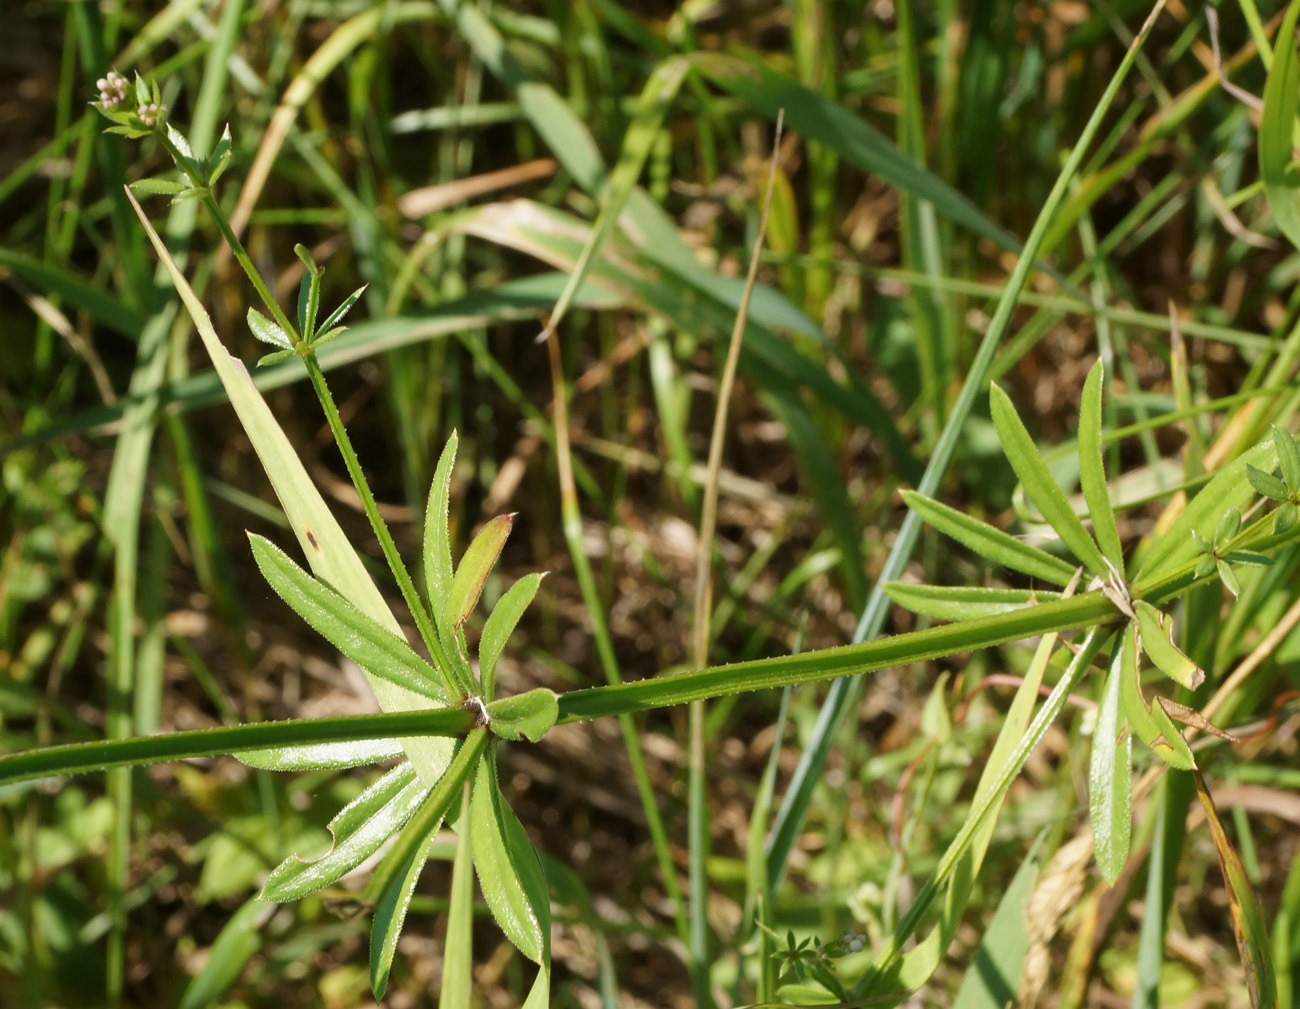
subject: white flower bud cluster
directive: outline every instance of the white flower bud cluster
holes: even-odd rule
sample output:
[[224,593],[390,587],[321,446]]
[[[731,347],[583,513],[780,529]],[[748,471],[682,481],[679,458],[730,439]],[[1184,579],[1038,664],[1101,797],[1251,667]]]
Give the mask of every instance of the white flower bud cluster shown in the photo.
[[100,78],[96,83],[102,106],[107,110],[112,110],[127,99],[128,91],[128,82],[126,78],[114,71],[109,71],[105,78]]
[[156,125],[159,119],[160,112],[160,108],[157,104],[149,103],[138,107],[137,116],[146,127],[152,127]]

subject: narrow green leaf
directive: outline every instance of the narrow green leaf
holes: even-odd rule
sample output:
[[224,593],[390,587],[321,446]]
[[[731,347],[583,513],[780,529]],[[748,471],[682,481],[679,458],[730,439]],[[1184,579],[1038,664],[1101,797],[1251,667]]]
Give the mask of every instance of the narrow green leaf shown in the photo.
[[349,327],[343,326],[337,326],[328,330],[313,338],[312,343],[312,348],[317,349],[332,341],[345,332],[347,332]]
[[1294,492],[1300,492],[1300,450],[1290,432],[1285,429],[1275,425],[1273,429],[1275,446],[1283,479],[1288,489]]
[[1288,486],[1275,476],[1253,466],[1247,466],[1246,471],[1250,484],[1262,495],[1276,501],[1286,501],[1288,497]]
[[1227,561],[1221,559],[1216,561],[1216,569],[1222,583],[1235,598],[1239,598],[1243,589],[1235,572]]
[[441,626],[444,632],[459,628],[472,612],[512,528],[514,514],[495,517],[484,525],[464,553],[453,577],[443,605]]
[[475,728],[463,740],[443,775],[403,829],[376,872],[366,892],[376,898],[371,932],[370,975],[372,990],[377,1000],[382,998],[387,986],[393,958],[414,888],[440,825],[483,753],[489,738],[485,729]]
[[1227,510],[1220,521],[1216,529],[1213,542],[1217,548],[1222,548],[1231,542],[1239,533],[1242,520],[1240,509],[1234,507]]
[[1009,1004],[1013,1004],[1018,993],[1029,941],[1027,906],[1039,875],[1039,862],[1035,849],[1026,856],[999,901],[995,912],[983,934],[972,964],[966,972],[952,1005],[952,1009],[1004,1009]]
[[146,178],[130,183],[131,189],[135,192],[140,193],[162,195],[174,195],[186,191],[189,187],[185,184],[171,180],[155,178]]
[[1259,552],[1250,550],[1233,550],[1226,553],[1223,559],[1231,564],[1245,564],[1249,566],[1266,567],[1272,566],[1273,560],[1268,556]]
[[264,355],[258,359],[256,363],[258,367],[264,367],[277,364],[288,359],[296,355],[292,350],[281,350]]
[[178,1009],[203,1009],[216,1003],[239,977],[248,961],[262,946],[261,926],[274,909],[254,896],[247,901],[226,922],[211,947],[201,970],[190,981],[180,999]]
[[1088,374],[1083,390],[1078,431],[1081,488],[1089,509],[1094,534],[1103,554],[1122,576],[1124,569],[1122,548],[1106,482],[1102,438],[1102,415],[1103,363],[1099,358]]
[[1126,863],[1130,848],[1132,815],[1131,808],[1132,782],[1131,755],[1131,734],[1123,714],[1121,691],[1123,675],[1123,648],[1117,643],[1104,686],[1092,743],[1089,779],[1090,814],[1097,865],[1106,881],[1112,885],[1117,881]]
[[[438,1005],[440,1009],[462,1009],[471,1005],[473,953],[473,890],[474,870],[470,841],[470,831],[463,829],[459,832],[453,865],[449,903],[447,932],[443,954],[443,970]],[[471,792],[467,781],[462,788],[462,810],[469,811],[472,805]],[[463,812],[461,824],[470,822]]]
[[249,308],[246,317],[248,326],[256,338],[263,342],[284,350],[292,350],[293,345],[289,337],[280,326],[254,308]]
[[297,319],[299,332],[305,340],[310,341],[314,330],[314,316],[311,309],[312,296],[314,287],[318,289],[320,279],[309,270],[304,273],[300,284],[299,295],[297,305]]
[[1296,54],[1295,33],[1300,4],[1292,2],[1278,32],[1273,62],[1265,84],[1264,101],[1259,130],[1259,167],[1265,195],[1277,226],[1295,247],[1300,248],[1300,178],[1295,170],[1293,137],[1297,110],[1296,96],[1300,88],[1300,59]]
[[524,693],[493,701],[487,705],[491,731],[502,738],[510,740],[525,738],[532,742],[538,742],[555,723],[558,716],[558,705],[555,693],[545,688],[535,688]]
[[1138,634],[1136,623],[1129,622],[1116,648],[1121,651],[1121,666],[1120,691],[1125,714],[1132,729],[1151,748],[1154,753],[1171,766],[1183,770],[1190,770],[1195,767],[1195,761],[1185,740],[1159,706],[1148,707],[1142,695],[1139,665]]
[[232,140],[229,125],[227,124],[212,154],[207,161],[213,166],[207,180],[208,188],[212,188],[224,173],[230,161],[232,153]]
[[1065,545],[1091,573],[1104,578],[1108,573],[1101,551],[1070,506],[1064,494],[1056,483],[1029,435],[1007,394],[995,384],[990,387],[990,401],[993,419],[1006,455],[1027,493],[1048,523],[1053,527]]
[[912,611],[944,620],[964,620],[1008,612],[1038,603],[1062,599],[1061,593],[1031,590],[926,585],[900,582],[888,582],[881,587],[894,602]]
[[500,792],[493,753],[490,749],[479,762],[471,808],[470,827],[475,866],[484,898],[502,931],[525,956],[539,964],[549,963],[550,923],[549,895],[539,860],[522,826]]
[[1131,590],[1134,596],[1144,595],[1147,588],[1182,565],[1192,562],[1198,551],[1190,533],[1197,530],[1204,539],[1212,538],[1222,518],[1232,508],[1244,508],[1252,499],[1255,492],[1248,479],[1246,467],[1253,466],[1269,472],[1277,465],[1276,448],[1271,440],[1250,448],[1220,470],[1195,496],[1161,538],[1148,549],[1137,572],[1136,581]]
[[447,704],[447,695],[438,682],[438,673],[412,650],[408,644],[358,610],[342,597],[303,571],[280,549],[261,536],[249,534],[255,560],[270,585],[303,619],[347,656],[375,675],[443,704]]
[[545,573],[533,573],[518,579],[497,602],[485,622],[478,647],[480,676],[484,698],[491,700],[495,695],[495,674],[498,661],[508,640],[526,609],[533,599]]
[[1133,607],[1137,617],[1140,634],[1140,647],[1158,668],[1176,682],[1189,690],[1195,690],[1204,682],[1205,674],[1173,641],[1173,620],[1144,600],[1134,600]]
[[1274,535],[1280,535],[1288,531],[1296,525],[1297,518],[1300,517],[1300,511],[1295,503],[1288,501],[1279,506],[1275,513]]
[[308,860],[295,855],[289,857],[272,871],[263,885],[262,897],[267,900],[282,902],[296,899],[323,888],[354,869],[384,844],[413,814],[429,794],[430,788],[422,783],[411,764],[403,763],[374,782],[336,814],[328,826],[332,839],[331,849],[318,858]]
[[320,331],[325,332],[337,327],[341,321],[357,302],[366,289],[368,285],[363,285],[351,294],[317,327]]
[[436,468],[426,508],[423,548],[423,558],[428,599],[431,611],[435,616],[442,613],[451,585],[453,573],[449,526],[450,484],[458,446],[458,436],[454,429],[447,441]]
[[[1229,900],[1229,908],[1243,966],[1247,990],[1253,1009],[1273,1009],[1277,1004],[1277,984],[1271,957],[1269,939],[1261,907],[1239,856],[1229,841],[1203,777],[1198,771],[1195,776],[1198,793],[1205,811],[1224,877]],[[1278,38],[1292,38],[1289,34]]]
[[994,563],[1064,587],[1073,578],[1075,568],[1065,561],[1029,545],[1002,531],[914,491],[904,490],[901,494],[906,504],[930,525]]
[[393,739],[370,739],[297,746],[285,746],[268,749],[242,751],[234,754],[241,762],[257,768],[275,771],[297,771],[347,768],[372,764],[401,756],[403,751],[400,741]]

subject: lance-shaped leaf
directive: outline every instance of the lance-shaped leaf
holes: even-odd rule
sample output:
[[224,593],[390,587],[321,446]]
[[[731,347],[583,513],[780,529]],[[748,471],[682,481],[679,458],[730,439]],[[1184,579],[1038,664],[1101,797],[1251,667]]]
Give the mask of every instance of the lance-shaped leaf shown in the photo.
[[1300,5],[1292,3],[1275,37],[1278,41],[1264,91],[1264,101],[1259,130],[1259,169],[1265,195],[1275,222],[1295,247],[1300,248],[1300,183],[1294,171],[1294,124],[1296,116],[1296,95],[1300,87],[1300,64],[1294,40]]
[[1290,432],[1275,425],[1273,429],[1274,435],[1274,443],[1277,451],[1280,470],[1284,481],[1288,489],[1293,493],[1300,492],[1300,450]]
[[1100,358],[1088,374],[1083,391],[1078,432],[1081,488],[1089,509],[1094,534],[1104,556],[1121,575],[1124,571],[1122,548],[1106,482],[1102,441],[1102,412],[1103,366]]
[[475,866],[484,898],[502,931],[525,956],[539,964],[549,962],[550,915],[549,894],[539,860],[522,826],[500,792],[493,753],[489,751],[479,762],[472,801],[470,827]]
[[459,628],[472,612],[512,528],[514,515],[496,516],[484,525],[465,552],[452,580],[443,608],[442,627],[444,632]]
[[1246,987],[1253,1009],[1273,1009],[1277,1004],[1277,982],[1271,958],[1270,943],[1261,907],[1239,856],[1230,843],[1202,776],[1198,771],[1195,776],[1199,796],[1205,810],[1227,888],[1230,913],[1245,974]]
[[1074,574],[1074,567],[1067,562],[1019,540],[1009,534],[916,492],[904,490],[901,494],[906,504],[930,525],[994,563],[1058,585],[1067,585]]
[[1136,600],[1133,604],[1139,627],[1141,648],[1158,668],[1176,682],[1190,690],[1195,690],[1204,682],[1205,674],[1173,641],[1173,620],[1144,600]]
[[1122,650],[1121,698],[1126,716],[1134,732],[1147,743],[1154,753],[1171,766],[1184,771],[1195,768],[1195,761],[1186,741],[1160,706],[1148,707],[1142,695],[1139,668],[1138,630],[1135,622],[1129,622],[1117,647]]
[[484,697],[491,699],[495,694],[495,674],[497,663],[506,643],[516,627],[521,616],[533,599],[545,573],[533,573],[520,578],[498,601],[485,622],[479,644],[479,656],[480,676]]
[[1131,590],[1133,595],[1142,597],[1150,586],[1182,565],[1194,561],[1199,548],[1191,533],[1196,532],[1206,541],[1212,539],[1224,517],[1234,508],[1239,510],[1249,504],[1255,492],[1247,477],[1247,466],[1254,466],[1267,472],[1275,467],[1277,460],[1276,446],[1272,440],[1250,448],[1220,470],[1196,495],[1160,539],[1147,550]]
[[249,327],[255,337],[263,342],[284,350],[291,350],[293,345],[291,339],[280,326],[255,309],[250,308],[246,316]]
[[285,746],[268,749],[250,750],[234,753],[235,758],[252,767],[275,771],[299,771],[349,768],[368,765],[399,757],[404,753],[401,742],[395,738],[383,739],[354,740],[343,742]]
[[1097,864],[1105,880],[1113,885],[1120,876],[1128,856],[1131,837],[1131,736],[1122,709],[1121,684],[1123,676],[1123,645],[1117,641],[1104,687],[1093,738],[1089,778],[1090,813]]
[[1041,602],[1062,599],[1061,593],[1030,590],[953,586],[940,586],[889,581],[881,586],[893,601],[911,611],[944,620],[958,621],[1008,612]]
[[386,988],[396,947],[415,886],[437,832],[453,801],[459,797],[464,783],[477,766],[489,738],[486,730],[477,727],[465,737],[443,776],[407,823],[373,877],[367,891],[375,900],[371,936],[370,975],[372,990],[377,1000],[381,998]]
[[537,688],[521,694],[491,702],[487,707],[491,730],[498,736],[510,740],[525,738],[532,742],[538,742],[555,723],[558,716],[558,705],[555,693],[545,688]]
[[1070,506],[1064,494],[1052,476],[1008,396],[1001,388],[994,384],[989,392],[993,419],[1005,453],[1025,490],[1047,522],[1051,525],[1067,548],[1079,559],[1092,574],[1105,577],[1107,570],[1101,551]]
[[[469,830],[460,830],[452,871],[446,940],[443,955],[443,969],[438,1005],[440,1009],[461,1009],[471,1005],[473,950],[472,934],[473,888],[474,871]],[[462,791],[462,809],[467,809],[472,801],[469,783],[465,782]]]
[[1256,467],[1247,465],[1246,472],[1250,483],[1258,493],[1275,501],[1286,501],[1288,497],[1288,488],[1286,484],[1275,476]]
[[332,840],[330,851],[315,859],[307,860],[295,855],[287,859],[271,872],[263,886],[262,895],[264,899],[283,902],[296,899],[318,890],[353,870],[378,849],[407,821],[431,791],[419,778],[410,763],[404,763],[374,782],[336,815],[328,825]]
[[436,468],[427,504],[423,543],[423,554],[426,588],[431,611],[435,616],[441,614],[453,578],[453,563],[451,554],[449,525],[450,483],[458,447],[458,435],[454,430],[448,439]]
[[337,328],[341,332],[345,327],[340,327],[339,323],[351,309],[369,285],[363,285],[346,298],[317,328],[320,333],[327,333]]
[[352,606],[349,602],[301,569],[282,551],[263,537],[249,534],[256,562],[270,585],[303,619],[347,656],[375,675],[444,704],[448,700],[438,681],[438,673],[415,653],[407,643]]

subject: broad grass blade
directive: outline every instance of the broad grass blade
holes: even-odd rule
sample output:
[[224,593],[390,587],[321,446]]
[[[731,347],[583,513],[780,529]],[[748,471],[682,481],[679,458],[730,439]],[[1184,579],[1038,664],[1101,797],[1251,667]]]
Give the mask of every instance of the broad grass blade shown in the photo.
[[1116,646],[1104,686],[1092,743],[1089,776],[1090,814],[1096,860],[1103,877],[1112,886],[1119,877],[1127,860],[1130,846],[1132,813],[1131,808],[1132,779],[1131,760],[1131,737],[1122,707],[1123,648]]
[[1069,563],[989,525],[917,492],[905,490],[901,494],[906,504],[927,523],[993,563],[1062,586],[1067,585],[1073,577],[1076,569]]
[[1300,3],[1292,2],[1278,31],[1273,63],[1266,82],[1259,132],[1259,167],[1265,195],[1277,225],[1293,246],[1300,248],[1300,179],[1294,169],[1294,135],[1297,110],[1296,96],[1300,86],[1300,59],[1297,55],[1295,35]]
[[[312,569],[319,578],[345,594],[359,610],[395,634],[401,634],[399,625],[325,502],[242,364],[230,355],[220,341],[205,310],[135,199],[127,194],[158,255],[193,320],[216,371],[280,501]],[[403,746],[427,784],[435,783],[447,766],[453,745],[448,739],[424,738],[405,740]],[[372,675],[368,678],[378,701],[385,710],[411,711],[427,707],[427,699]]]
[[178,1009],[203,1009],[216,1003],[239,977],[248,961],[262,948],[261,926],[275,909],[256,897],[251,897],[229,918],[213,943],[202,968],[187,985],[179,1001]]
[[1066,546],[1094,575],[1105,577],[1107,573],[1104,559],[1096,543],[1086,530],[1048,469],[1009,398],[999,386],[993,385],[989,393],[993,418],[1005,453],[1026,491],[1043,516],[1056,532]]
[[340,810],[328,825],[332,840],[330,851],[317,858],[308,861],[296,855],[289,857],[272,871],[263,885],[262,898],[283,902],[296,899],[318,890],[353,870],[372,854],[408,820],[430,792],[409,763],[405,763],[381,777]]
[[1121,575],[1124,571],[1123,552],[1106,481],[1102,440],[1102,414],[1103,366],[1100,358],[1089,372],[1083,390],[1078,433],[1081,487],[1088,506],[1095,538],[1103,554]]
[[[1277,1002],[1277,985],[1271,958],[1269,939],[1261,907],[1239,856],[1228,839],[1202,775],[1198,771],[1195,775],[1197,790],[1205,810],[1227,888],[1230,912],[1245,975],[1246,985],[1253,1009],[1275,1009]],[[1291,35],[1281,36],[1289,40]]]
[[1027,920],[1027,905],[1038,877],[1039,863],[1036,851],[1031,851],[1022,862],[1003,895],[982,937],[972,965],[966,972],[951,1009],[1002,1009],[1014,1000],[1019,991],[1022,970],[1029,943]]

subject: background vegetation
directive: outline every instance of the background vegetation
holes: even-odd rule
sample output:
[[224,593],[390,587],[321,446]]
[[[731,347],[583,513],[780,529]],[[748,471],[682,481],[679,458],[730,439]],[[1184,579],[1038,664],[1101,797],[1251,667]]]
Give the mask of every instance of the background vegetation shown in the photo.
[[[296,242],[323,263],[326,306],[367,284],[348,331],[319,355],[402,556],[419,558],[425,499],[445,439],[460,434],[450,513],[457,554],[491,515],[517,513],[488,601],[528,571],[550,571],[497,674],[509,693],[637,679],[691,666],[693,575],[714,394],[758,221],[777,110],[786,110],[765,253],[729,414],[717,528],[710,664],[831,647],[852,641],[906,511],[898,490],[915,486],[964,383],[1020,248],[1149,7],[1138,4],[744,2],[621,5],[616,3],[22,2],[4,10],[0,239],[0,751],[113,735],[375,710],[366,680],[275,597],[255,567],[245,529],[292,547],[282,511],[120,187],[171,167],[158,144],[103,136],[93,83],[110,68],[156,78],[166,107],[210,146],[228,121],[235,148],[216,195],[282,303],[291,307],[303,273]],[[1017,489],[981,391],[990,377],[1007,389],[1067,487],[1079,479],[1071,445],[1087,368],[1104,359],[1111,490],[1126,548],[1151,531],[1186,474],[1214,467],[1293,417],[1298,260],[1260,183],[1259,110],[1280,12],[1245,1],[1218,11],[1223,55],[1240,95],[1220,85],[1206,10],[1175,5],[1161,15],[1056,213],[936,497],[1022,535],[1046,530]],[[223,758],[137,770],[113,791],[101,774],[0,790],[0,1000],[6,1005],[359,1006],[371,998],[359,878],[291,904],[254,899],[266,872],[292,853],[325,850],[327,822],[376,772],[274,774]],[[1035,645],[1030,641],[863,677],[833,735],[818,727],[826,689],[751,692],[710,704],[703,734],[710,830],[707,991],[722,1004],[751,1002],[763,955],[753,928],[752,854],[781,798],[809,788],[806,820],[781,816],[784,882],[767,910],[780,932],[825,943],[848,930],[878,949],[967,818],[981,769]],[[1133,852],[1113,887],[1096,874],[1087,835],[1089,740],[1103,676],[1087,679],[1013,787],[950,952],[914,1005],[1250,1005],[1213,841],[1183,773],[1136,797]],[[556,727],[541,745],[503,750],[501,785],[543,857],[555,907],[553,1005],[690,1005],[702,1000],[678,892],[700,847],[688,837],[688,713],[673,707],[637,719],[631,746],[613,718]],[[1281,1005],[1296,1005],[1290,968],[1300,959],[1297,549],[1243,579],[1240,602],[1217,589],[1188,598],[1183,646],[1209,674],[1198,707],[1246,660],[1256,664],[1216,716],[1247,741],[1204,750],[1201,764],[1269,923]],[[269,404],[403,623],[409,622],[298,360],[255,371]],[[154,197],[147,204],[230,349],[253,364],[260,352],[244,317],[255,296],[208,214]],[[406,925],[386,1003],[431,1005],[442,978],[452,841],[436,847]],[[556,334],[568,395],[567,427],[557,427],[548,349],[535,339],[633,153],[645,170]],[[485,1005],[518,1005],[532,975],[479,905],[473,985]],[[1003,586],[1007,574],[928,531],[903,576],[930,584]],[[557,437],[571,445],[581,524],[569,525],[595,577],[585,591],[561,514]],[[688,53],[691,70],[662,103],[641,93],[664,60]],[[668,878],[635,782],[640,758],[663,820]],[[825,771],[799,776],[800,757],[825,742]],[[927,624],[899,608],[886,632]]]

